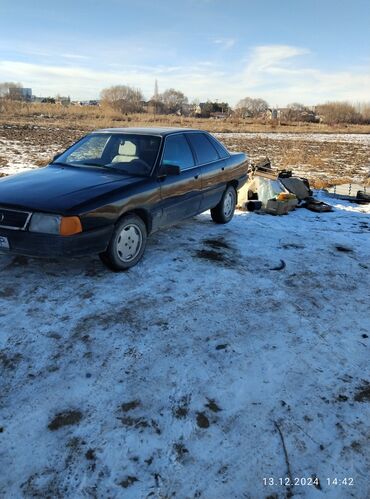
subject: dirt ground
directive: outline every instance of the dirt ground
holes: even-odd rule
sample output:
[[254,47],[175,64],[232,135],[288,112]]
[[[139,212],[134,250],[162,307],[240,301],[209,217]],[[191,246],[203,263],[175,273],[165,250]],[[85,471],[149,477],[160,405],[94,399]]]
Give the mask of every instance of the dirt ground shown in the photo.
[[[335,206],[331,214],[316,214],[302,208],[284,217],[238,212],[228,226],[214,225],[207,213],[151,236],[143,262],[126,273],[110,273],[96,256],[72,260],[40,260],[3,254],[0,258],[0,470],[0,497],[110,498],[233,498],[254,499],[370,497],[368,474],[369,464],[370,379],[368,374],[369,324],[369,207],[322,198]],[[276,134],[230,133],[217,135],[232,150],[245,150],[253,161],[268,155],[279,168],[296,165],[311,178],[356,176],[359,165],[369,165],[369,135]],[[0,176],[39,167],[92,128],[81,124],[48,124],[44,121],[32,124],[4,123],[0,127]],[[339,488],[330,481],[344,478],[348,484]]]
[[[280,133],[256,133],[252,132],[242,133],[237,132],[225,133],[216,132],[216,136],[232,151],[243,151],[249,154],[251,161],[255,162],[268,156],[271,160],[273,165],[281,169],[287,168],[307,177],[316,188],[353,181],[360,182],[367,182],[370,174],[370,134]],[[44,119],[31,124],[11,123],[0,123],[0,175],[12,174],[26,167],[22,158],[26,157],[31,166],[44,166],[59,151],[63,150],[94,128],[85,123],[69,122],[62,121],[52,125]],[[109,126],[118,126],[114,122]],[[126,126],[132,125],[126,122]]]

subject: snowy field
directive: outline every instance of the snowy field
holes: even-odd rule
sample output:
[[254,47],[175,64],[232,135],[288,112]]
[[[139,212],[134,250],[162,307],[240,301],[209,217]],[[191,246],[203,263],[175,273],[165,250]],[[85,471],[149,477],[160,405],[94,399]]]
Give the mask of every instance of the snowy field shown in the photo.
[[44,161],[44,165],[51,161],[54,154],[63,148],[55,144],[45,144],[41,146],[37,144],[32,144],[19,140],[0,139],[0,178],[2,175],[11,175],[32,169],[40,167],[40,163]]
[[[243,151],[248,153],[252,161],[256,162],[268,156],[271,160],[273,165],[281,169],[285,168],[292,169],[298,174],[305,176],[313,181],[320,180],[324,181],[326,185],[335,179],[335,184],[341,178],[345,177],[347,182],[351,180],[361,183],[370,177],[370,134],[343,134],[335,133],[331,134],[313,133],[215,133],[214,135],[220,140],[232,151]],[[62,128],[52,126],[35,126],[24,127],[17,125],[0,125],[0,176],[18,173],[26,169],[35,168],[48,163],[56,153],[64,150],[90,130]]]
[[314,142],[341,142],[349,144],[361,144],[370,147],[370,134],[343,134],[303,133],[281,133],[275,132],[261,133],[245,132],[247,133],[237,132],[231,132],[227,133],[214,133],[220,140],[232,138],[235,139],[245,139],[262,138],[279,141],[281,140],[292,141],[299,141],[303,139]]
[[[370,498],[370,370],[369,366],[370,292],[370,207],[335,201],[335,212],[318,215],[301,208],[283,217],[238,212],[230,225],[215,226],[207,213],[151,236],[143,262],[126,273],[110,273],[96,257],[71,260],[37,260],[0,255],[0,365],[1,371],[0,412],[0,496],[6,498],[205,498],[209,499],[306,497],[311,498]],[[347,485],[328,485],[327,479],[347,479]],[[299,482],[290,488],[278,483],[287,478]],[[303,485],[311,480],[317,485]]]

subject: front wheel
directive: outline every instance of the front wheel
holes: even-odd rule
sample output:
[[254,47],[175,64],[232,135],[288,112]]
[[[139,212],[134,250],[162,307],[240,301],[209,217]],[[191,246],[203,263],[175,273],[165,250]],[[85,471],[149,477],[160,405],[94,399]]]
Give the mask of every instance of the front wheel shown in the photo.
[[119,222],[113,233],[110,241],[107,250],[99,255],[104,264],[114,271],[121,271],[126,270],[137,264],[142,257],[145,249],[147,238],[147,232],[145,224],[139,216],[132,214],[124,216]]
[[229,222],[233,217],[236,205],[236,200],[237,198],[235,189],[231,186],[229,186],[224,193],[221,200],[217,206],[211,210],[211,217],[215,223],[224,224]]

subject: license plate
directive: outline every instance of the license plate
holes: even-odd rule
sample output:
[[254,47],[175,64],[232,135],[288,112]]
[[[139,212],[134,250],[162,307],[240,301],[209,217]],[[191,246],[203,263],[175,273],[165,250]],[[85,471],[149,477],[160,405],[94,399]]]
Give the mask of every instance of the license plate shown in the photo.
[[0,248],[2,248],[9,249],[9,245],[8,238],[4,236],[0,236]]

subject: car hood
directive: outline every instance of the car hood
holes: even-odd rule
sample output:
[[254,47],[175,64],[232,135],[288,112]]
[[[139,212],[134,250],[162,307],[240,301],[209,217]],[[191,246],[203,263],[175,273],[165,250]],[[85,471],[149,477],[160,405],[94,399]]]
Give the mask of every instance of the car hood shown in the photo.
[[65,213],[77,206],[125,186],[143,181],[142,177],[129,176],[104,169],[79,167],[67,167],[56,165],[51,165],[47,167],[0,179],[0,205],[53,213]]

